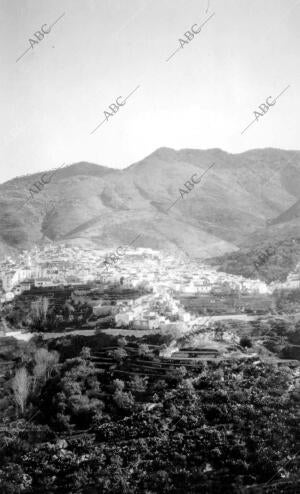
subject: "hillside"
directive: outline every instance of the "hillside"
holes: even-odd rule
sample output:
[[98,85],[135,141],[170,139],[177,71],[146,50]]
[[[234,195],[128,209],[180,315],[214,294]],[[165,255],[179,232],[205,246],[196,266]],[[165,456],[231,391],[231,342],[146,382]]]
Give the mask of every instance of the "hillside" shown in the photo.
[[[300,176],[300,152],[275,149],[259,149],[233,155],[219,149],[201,150],[184,149],[177,151],[167,148],[160,148],[142,160],[122,170],[118,170],[83,162],[63,167],[54,174],[50,182],[38,192],[28,192],[35,182],[41,179],[43,173],[18,177],[0,185],[0,254],[27,248],[39,242],[62,240],[78,244],[112,248],[131,242],[140,235],[134,245],[172,251],[183,249],[193,256],[207,258],[221,255],[258,242],[293,236],[299,227],[298,207]],[[201,181],[188,193],[181,192],[193,174],[198,179],[203,174]],[[278,221],[282,216],[285,221]]]
[[292,206],[272,220],[270,224],[274,225],[291,221],[295,220],[299,221],[300,215],[300,200],[298,200]]
[[262,243],[258,243],[251,248],[246,248],[242,247],[238,252],[229,253],[222,256],[213,258],[209,260],[210,264],[218,267],[220,271],[224,271],[232,274],[239,275],[249,278],[256,279],[258,278],[269,283],[273,281],[285,281],[287,276],[296,266],[300,259],[300,232],[297,237],[288,237],[283,240],[266,241]]

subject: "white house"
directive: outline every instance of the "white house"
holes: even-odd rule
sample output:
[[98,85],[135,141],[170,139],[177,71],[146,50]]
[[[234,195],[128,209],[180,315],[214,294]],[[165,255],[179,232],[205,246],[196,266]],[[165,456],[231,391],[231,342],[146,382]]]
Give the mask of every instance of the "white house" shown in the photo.
[[130,313],[126,312],[124,312],[115,315],[115,322],[117,327],[125,325],[125,326],[128,325],[131,320]]

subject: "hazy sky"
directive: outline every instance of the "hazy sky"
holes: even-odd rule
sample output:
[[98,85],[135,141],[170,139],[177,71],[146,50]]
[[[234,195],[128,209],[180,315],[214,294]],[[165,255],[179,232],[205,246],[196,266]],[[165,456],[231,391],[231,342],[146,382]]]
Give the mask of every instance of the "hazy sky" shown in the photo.
[[[278,147],[286,149],[299,149],[300,108],[299,93],[300,0],[0,0],[1,12],[1,114],[0,118],[1,142],[1,162],[0,183],[15,176],[56,167],[63,163],[88,161],[111,167],[123,168],[143,158],[159,147],[208,149],[217,147],[233,153],[260,147]],[[268,111],[241,136],[242,130],[254,119],[254,110],[270,96],[274,98],[287,86],[291,86]],[[138,86],[140,86],[119,111],[90,136],[91,131],[105,118],[104,112],[120,96],[119,103]],[[198,34],[167,62],[167,58],[179,47],[179,38],[195,24],[194,30],[214,13]],[[43,25],[45,31],[61,14],[65,14],[45,37],[16,62],[23,52],[30,47],[29,40]]]

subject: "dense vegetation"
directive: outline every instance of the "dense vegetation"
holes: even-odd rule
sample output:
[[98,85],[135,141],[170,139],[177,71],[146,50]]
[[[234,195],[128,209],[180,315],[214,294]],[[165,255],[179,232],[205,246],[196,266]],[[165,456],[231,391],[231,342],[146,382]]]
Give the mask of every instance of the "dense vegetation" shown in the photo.
[[[7,323],[16,328],[42,332],[58,331],[95,328],[106,328],[114,325],[114,317],[117,312],[116,301],[128,298],[133,300],[149,292],[142,282],[137,289],[124,288],[120,283],[115,283],[110,286],[103,289],[92,288],[87,286],[86,290],[77,290],[70,287],[64,287],[32,288],[15,297],[13,301],[3,304],[0,311]],[[97,316],[94,312],[93,307],[98,304],[103,304],[103,308],[97,310]]]
[[233,274],[242,276],[253,279],[258,278],[267,282],[278,281],[284,281],[289,273],[293,270],[300,259],[300,237],[296,238],[287,238],[287,239],[270,243],[265,242],[254,248],[241,248],[239,251],[230,253],[210,260],[211,264],[218,265],[219,270]]
[[293,312],[300,312],[300,289],[293,290],[276,290],[274,293],[275,302],[277,311],[280,312],[292,313]]
[[[103,363],[94,360],[89,349],[82,346],[82,339],[68,339],[51,344],[48,349],[31,344],[23,350],[10,383],[10,407],[2,411],[0,441],[0,474],[1,494],[27,493],[84,493],[88,494],[113,493],[241,493],[245,486],[267,483],[273,490],[262,492],[276,492],[277,482],[288,484],[293,492],[297,490],[296,474],[299,439],[296,434],[299,417],[299,392],[295,387],[295,378],[288,368],[279,369],[258,360],[230,361],[201,363],[196,367],[169,367],[161,376],[123,372],[130,348],[124,340],[119,340],[116,350],[104,350]],[[141,344],[136,349],[137,359],[161,368],[161,361],[147,345]],[[108,337],[103,348],[111,345],[112,338]],[[113,361],[112,365],[106,365],[109,358]],[[249,492],[260,492],[254,487]]]

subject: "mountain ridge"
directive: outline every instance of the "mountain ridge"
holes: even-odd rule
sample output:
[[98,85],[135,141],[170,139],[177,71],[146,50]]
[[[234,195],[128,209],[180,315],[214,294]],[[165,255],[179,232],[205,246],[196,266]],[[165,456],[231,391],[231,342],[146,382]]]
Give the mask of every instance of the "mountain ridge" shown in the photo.
[[[176,252],[182,248],[195,257],[213,257],[235,251],[241,246],[255,238],[276,238],[280,235],[292,235],[299,227],[299,217],[287,213],[299,200],[299,194],[296,186],[300,180],[300,151],[290,151],[273,148],[245,151],[236,155],[217,148],[207,150],[187,149],[176,150],[163,146],[136,163],[122,169],[109,168],[83,161],[62,167],[55,172],[50,183],[43,186],[39,192],[29,194],[30,187],[44,172],[13,178],[0,185],[0,253],[22,250],[42,241],[56,241],[60,238],[72,242],[110,248],[132,241],[138,234],[142,233],[137,245]],[[191,184],[191,176],[198,177],[204,174],[199,184]],[[288,214],[286,222],[280,222],[280,216]],[[52,213],[47,212],[47,202],[52,204]],[[213,162],[214,166],[205,173]],[[180,190],[185,190],[184,198]]]

